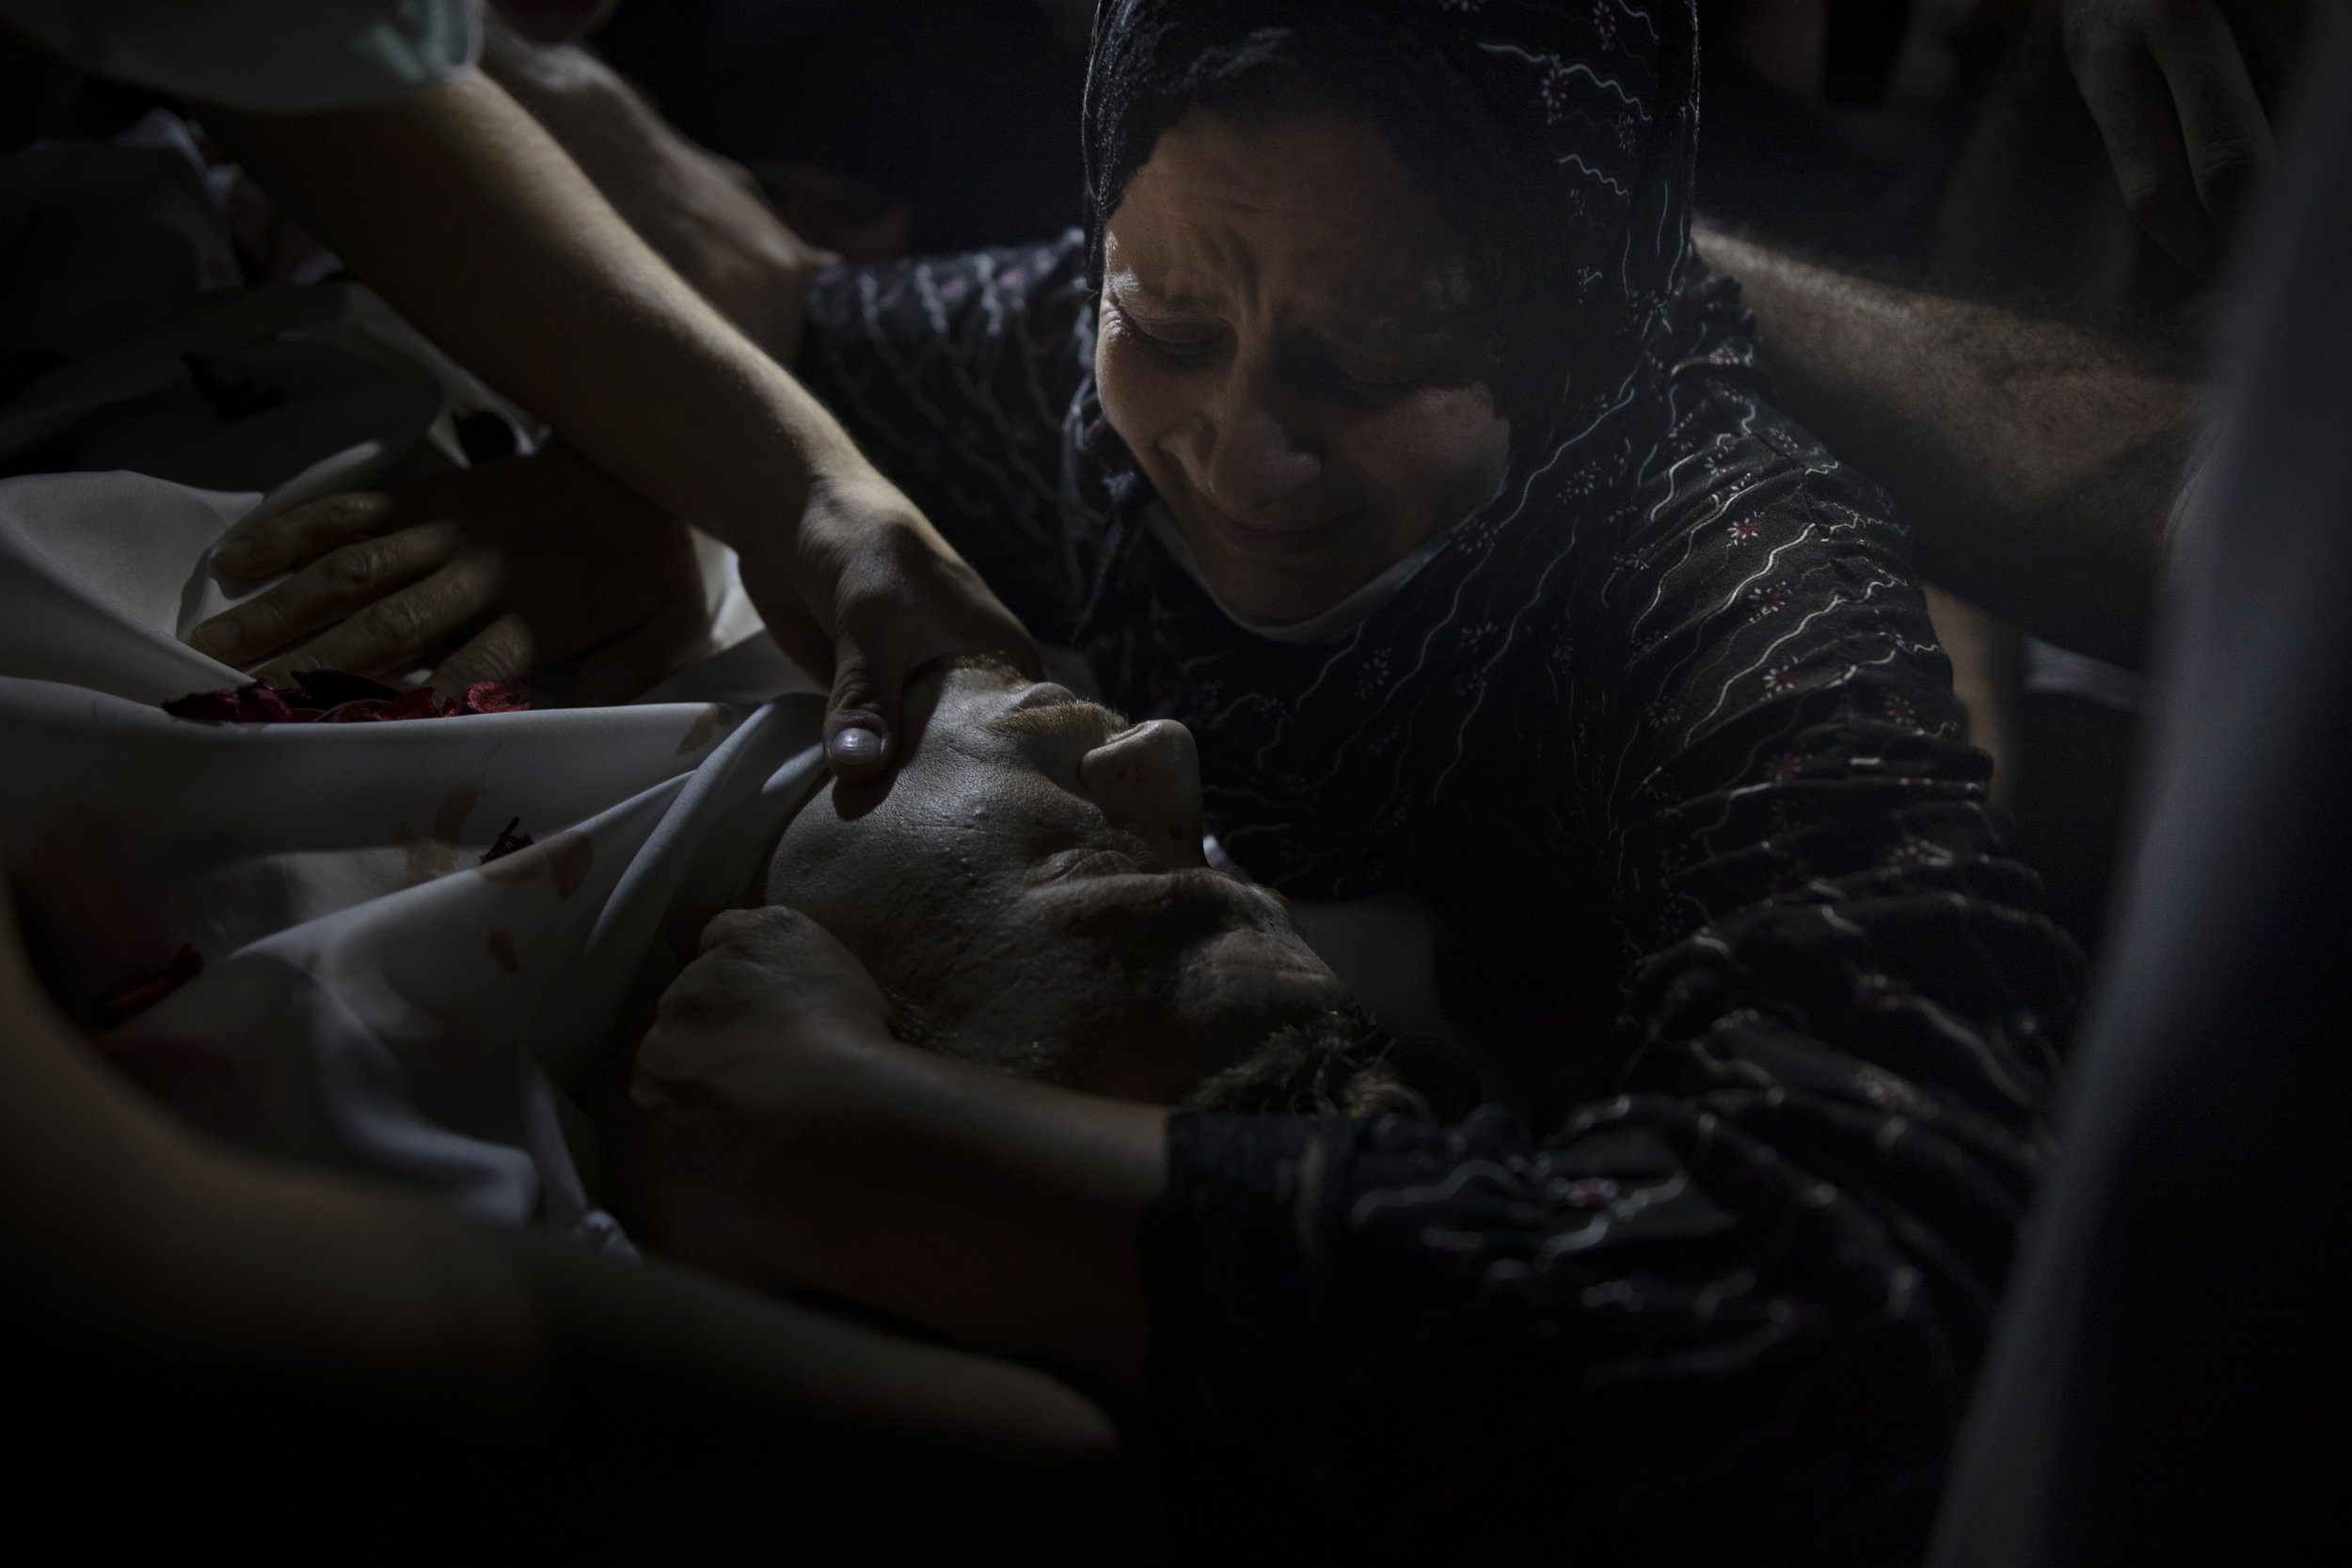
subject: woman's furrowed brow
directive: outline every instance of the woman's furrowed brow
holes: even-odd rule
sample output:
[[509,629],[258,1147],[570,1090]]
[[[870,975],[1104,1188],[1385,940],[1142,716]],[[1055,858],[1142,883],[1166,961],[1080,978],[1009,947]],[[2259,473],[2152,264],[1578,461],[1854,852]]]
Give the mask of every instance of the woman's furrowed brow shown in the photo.
[[1219,301],[1188,293],[1168,290],[1145,280],[1132,271],[1113,272],[1106,280],[1106,290],[1123,301],[1135,296],[1155,309],[1177,312],[1214,310],[1218,307]]

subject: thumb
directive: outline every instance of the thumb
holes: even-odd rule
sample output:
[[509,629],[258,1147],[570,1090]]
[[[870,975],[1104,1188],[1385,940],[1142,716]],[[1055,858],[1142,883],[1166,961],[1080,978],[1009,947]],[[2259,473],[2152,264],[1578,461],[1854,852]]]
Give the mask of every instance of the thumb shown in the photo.
[[893,760],[899,731],[902,694],[911,654],[912,614],[894,600],[882,600],[846,618],[835,641],[834,678],[825,724],[827,762],[834,776],[845,781],[864,780],[882,772]]

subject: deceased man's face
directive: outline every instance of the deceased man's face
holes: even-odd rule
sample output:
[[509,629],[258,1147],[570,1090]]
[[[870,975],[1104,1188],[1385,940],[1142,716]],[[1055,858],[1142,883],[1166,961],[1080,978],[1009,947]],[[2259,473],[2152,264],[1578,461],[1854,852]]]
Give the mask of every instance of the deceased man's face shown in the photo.
[[909,756],[893,780],[825,786],[784,833],[770,871],[769,895],[818,920],[857,956],[898,1006],[900,1029],[913,1042],[1016,1074],[1139,1099],[1169,1101],[1282,1024],[1310,1021],[1349,1003],[1344,988],[1306,944],[1278,895],[1206,866],[1202,854],[1199,768],[1190,732],[1168,720],[1136,725],[1053,684],[1034,684],[995,666],[962,665],[917,684],[908,695]]

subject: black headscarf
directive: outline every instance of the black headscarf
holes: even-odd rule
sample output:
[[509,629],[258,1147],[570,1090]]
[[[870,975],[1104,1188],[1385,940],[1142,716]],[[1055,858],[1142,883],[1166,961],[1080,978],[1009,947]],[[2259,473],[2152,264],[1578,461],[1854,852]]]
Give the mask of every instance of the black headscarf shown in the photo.
[[1105,224],[1161,135],[1192,107],[1216,103],[1267,72],[1281,72],[1353,100],[1381,126],[1396,152],[1445,206],[1466,240],[1479,293],[1512,344],[1496,392],[1522,453],[1547,453],[1564,431],[1590,421],[1656,337],[1677,282],[1687,240],[1696,117],[1695,33],[1688,0],[1104,0],[1099,7],[1085,103],[1084,150],[1097,287]]
[[1077,636],[1113,697],[1136,711],[1184,718],[1200,735],[1210,825],[1251,872],[1307,896],[1344,896],[1405,886],[1443,897],[1432,876],[1477,876],[1455,851],[1464,824],[1528,814],[1526,768],[1546,766],[1565,725],[1546,673],[1576,640],[1564,619],[1580,575],[1621,546],[1638,517],[1637,495],[1678,458],[1677,367],[1751,361],[1737,300],[1691,259],[1689,227],[1697,116],[1697,24],[1692,0],[1101,0],[1086,101],[1085,143],[1098,287],[1103,230],[1134,172],[1177,118],[1270,68],[1353,95],[1454,214],[1477,256],[1509,356],[1495,389],[1513,424],[1513,459],[1504,483],[1392,597],[1335,645],[1278,644],[1233,626],[1140,526],[1151,490],[1087,389],[1071,423],[1066,470],[1079,486],[1074,535],[1097,542],[1095,590]]

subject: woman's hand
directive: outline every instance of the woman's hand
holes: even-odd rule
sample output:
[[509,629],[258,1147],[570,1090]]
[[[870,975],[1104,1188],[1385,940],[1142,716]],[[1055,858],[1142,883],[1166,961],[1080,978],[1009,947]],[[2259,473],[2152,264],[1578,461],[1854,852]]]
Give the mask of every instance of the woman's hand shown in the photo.
[[635,1227],[666,1256],[723,1275],[766,1284],[782,1284],[800,1275],[779,1234],[760,1235],[753,1193],[762,1162],[776,1142],[822,1101],[824,1069],[864,1048],[891,1044],[885,1000],[860,964],[816,923],[786,908],[722,912],[703,928],[699,954],[666,991],[635,1059],[623,1140],[629,1152],[623,1173]]
[[887,1002],[854,958],[815,923],[786,908],[723,913],[705,929],[701,954],[670,988],[637,1056],[617,1173],[631,1202],[630,1227],[660,1253],[747,1282],[813,1286],[885,1309],[974,1345],[1140,1386],[1145,1325],[1134,1245],[1138,1216],[1165,1180],[1164,1111],[1009,1078],[898,1043],[889,1033]]
[[1041,668],[1034,641],[1021,624],[903,494],[861,458],[851,453],[814,480],[797,529],[777,531],[771,542],[739,543],[744,586],[780,645],[811,673],[832,684],[825,731],[829,765],[836,776],[854,781],[883,771],[896,760],[904,687],[912,671],[932,658],[961,653],[994,655],[1035,676]]
[[[885,998],[857,960],[817,923],[785,907],[719,912],[702,930],[698,954],[663,995],[653,1024],[638,1050],[628,1096],[647,1157],[647,1196],[682,1181],[695,1202],[741,1201],[743,1185],[771,1141],[774,1127],[803,1112],[823,1092],[826,1072],[854,1071],[856,1053],[893,1044]],[[663,1248],[675,1254],[689,1239],[665,1236]],[[722,1260],[705,1256],[691,1259],[711,1266]]]
[[190,643],[225,662],[260,666],[260,678],[284,684],[296,672],[325,668],[373,674],[431,663],[434,687],[451,694],[472,683],[525,676],[566,657],[586,653],[571,689],[575,706],[625,702],[707,651],[709,615],[690,532],[561,447],[533,455],[439,476],[393,494],[352,493],[293,508],[215,554],[223,578],[251,581],[293,570],[286,581],[193,629]]
[[2271,121],[2292,79],[2315,8],[2334,0],[2056,0],[2068,63],[2107,145],[2122,195],[2143,230],[2185,267],[2200,277],[2213,274],[2252,194],[2269,180],[2278,157]]
[[[205,106],[206,125],[290,214],[375,285],[396,310],[478,375],[547,420],[569,445],[673,517],[693,523],[739,550],[750,596],[786,650],[834,686],[828,753],[837,774],[860,778],[888,766],[905,676],[919,659],[951,652],[993,652],[1036,668],[1031,640],[903,495],[873,470],[836,422],[786,371],[732,327],[644,243],[534,119],[489,78],[471,71],[387,106],[272,117]],[[635,592],[630,577],[586,557],[568,528],[556,543],[580,576],[572,586],[597,595]]]

